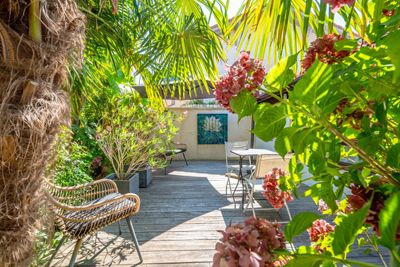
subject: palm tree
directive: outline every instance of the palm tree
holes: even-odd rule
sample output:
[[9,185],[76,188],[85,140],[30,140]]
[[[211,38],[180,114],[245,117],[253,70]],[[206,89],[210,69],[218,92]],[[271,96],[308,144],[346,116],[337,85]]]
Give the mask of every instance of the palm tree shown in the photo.
[[[150,98],[157,99],[162,91],[165,83],[175,82],[176,96],[183,95],[184,89],[190,87],[191,83],[198,81],[202,90],[209,90],[207,79],[212,79],[218,75],[216,67],[218,61],[224,59],[224,53],[221,43],[222,39],[209,27],[209,20],[212,15],[220,20],[224,18],[220,10],[224,10],[223,1],[199,0],[184,1],[178,0],[165,0],[161,2],[154,0],[142,0],[120,1],[118,8],[118,14],[114,14],[110,9],[104,9],[100,3],[80,0],[80,5],[88,20],[84,67],[86,73],[79,75],[75,74],[72,102],[75,116],[79,114],[79,110],[86,101],[94,104],[91,98],[100,94],[109,94],[113,81],[132,81],[132,74],[139,75],[147,88],[147,94]],[[111,82],[109,77],[113,77]]]
[[[252,51],[255,58],[265,59],[269,63],[276,63],[284,57],[301,52],[301,58],[312,40],[308,37],[316,38],[329,33],[340,33],[353,39],[360,38],[363,42],[371,44],[373,41],[367,38],[368,25],[371,23],[377,27],[379,21],[383,14],[377,11],[389,4],[395,6],[394,1],[377,1],[376,8],[367,1],[340,1],[320,0],[284,0],[280,1],[266,0],[244,0],[236,15],[225,28],[224,35],[225,39],[229,39],[230,44],[236,43],[244,50]],[[339,4],[344,4],[339,10],[336,10]],[[335,24],[335,21],[341,22],[342,25]],[[336,3],[334,7],[330,3]],[[350,3],[355,2],[354,5]]]
[[0,266],[26,266],[30,260],[35,232],[38,222],[38,209],[43,201],[41,190],[43,170],[52,154],[52,143],[60,125],[67,122],[69,108],[66,81],[69,62],[78,62],[82,54],[85,23],[84,17],[73,0],[32,1],[6,1],[0,3],[0,115]]

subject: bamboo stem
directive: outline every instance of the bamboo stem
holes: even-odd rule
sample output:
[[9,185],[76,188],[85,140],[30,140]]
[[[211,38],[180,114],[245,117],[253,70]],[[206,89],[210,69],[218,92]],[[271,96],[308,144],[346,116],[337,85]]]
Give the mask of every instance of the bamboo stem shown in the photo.
[[29,10],[29,34],[33,40],[39,43],[43,42],[42,41],[41,17],[40,6],[40,0],[31,0],[31,4]]

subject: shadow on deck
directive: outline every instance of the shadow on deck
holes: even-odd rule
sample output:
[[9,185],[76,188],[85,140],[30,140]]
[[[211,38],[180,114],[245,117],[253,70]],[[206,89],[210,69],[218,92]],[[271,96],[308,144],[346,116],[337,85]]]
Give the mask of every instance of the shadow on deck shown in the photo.
[[[251,216],[251,212],[243,213],[237,204],[235,208],[232,198],[225,195],[225,162],[207,161],[190,161],[188,168],[183,162],[174,161],[172,166],[168,168],[169,173],[164,176],[164,170],[160,170],[153,173],[153,184],[147,188],[141,188],[139,194],[142,204],[139,214],[132,218],[132,222],[139,240],[144,260],[143,266],[151,267],[158,266],[196,267],[211,266],[215,244],[222,235],[217,230],[222,230],[229,224],[243,221],[246,217]],[[139,260],[132,241],[126,222],[122,220],[122,235],[119,237],[117,224],[112,225],[85,240],[80,251],[77,261],[75,266],[134,266]],[[257,212],[257,216],[273,221],[288,222],[288,217],[284,208],[278,212],[272,208]],[[62,248],[52,263],[52,266],[67,266],[74,243],[68,241]],[[288,204],[293,215],[306,210],[317,211],[311,199],[299,199]],[[308,237],[304,235],[296,239],[295,245],[308,244]],[[271,207],[264,201],[259,201],[265,207]],[[378,262],[376,257],[371,256],[371,262]],[[300,192],[305,192],[306,186],[300,188]],[[236,197],[237,202],[241,197]]]

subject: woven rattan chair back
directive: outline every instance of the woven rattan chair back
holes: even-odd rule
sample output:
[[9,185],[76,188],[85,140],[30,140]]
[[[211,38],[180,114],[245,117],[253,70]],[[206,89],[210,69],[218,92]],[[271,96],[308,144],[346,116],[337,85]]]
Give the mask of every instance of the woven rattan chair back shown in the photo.
[[[62,187],[55,185],[48,181],[45,184],[45,191],[48,199],[51,205],[51,209],[55,217],[56,225],[63,233],[66,238],[78,239],[69,266],[73,266],[81,243],[84,237],[96,232],[104,227],[116,222],[126,217],[129,229],[133,237],[141,263],[142,259],[134,230],[129,218],[140,210],[140,198],[135,194],[119,194],[116,184],[112,181],[107,179],[103,179],[86,184],[70,187]],[[52,256],[54,257],[62,243],[60,245]]]

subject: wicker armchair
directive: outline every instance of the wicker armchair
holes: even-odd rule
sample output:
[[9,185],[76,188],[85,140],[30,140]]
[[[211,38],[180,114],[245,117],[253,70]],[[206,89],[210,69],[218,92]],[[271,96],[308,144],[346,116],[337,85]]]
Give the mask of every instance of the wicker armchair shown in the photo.
[[48,182],[46,184],[46,194],[51,204],[52,210],[55,216],[55,223],[63,233],[63,237],[51,258],[50,263],[62,245],[66,238],[77,239],[75,246],[69,265],[73,267],[80,247],[84,238],[88,235],[98,231],[102,228],[115,222],[118,222],[119,230],[119,234],[121,234],[120,220],[125,217],[131,234],[140,260],[139,264],[143,262],[136,235],[129,217],[135,214],[140,210],[140,198],[135,194],[119,194],[116,184],[112,180],[103,179],[86,184],[70,187],[60,187]]

